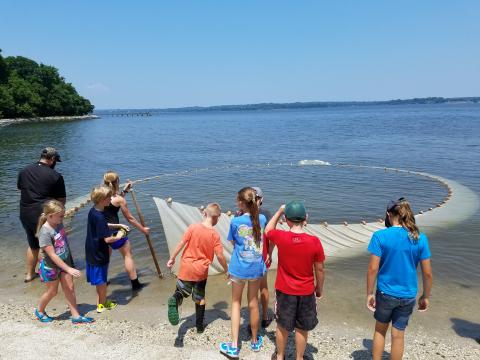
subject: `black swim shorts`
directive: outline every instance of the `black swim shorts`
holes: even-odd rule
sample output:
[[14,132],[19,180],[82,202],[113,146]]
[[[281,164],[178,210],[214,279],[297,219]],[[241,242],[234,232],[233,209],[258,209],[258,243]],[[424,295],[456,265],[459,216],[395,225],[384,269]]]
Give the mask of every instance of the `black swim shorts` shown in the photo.
[[296,328],[307,331],[313,330],[318,323],[316,305],[316,298],[314,292],[310,295],[289,295],[277,290],[276,291],[275,316],[277,323],[288,331],[292,331]]
[[38,239],[36,236],[36,231],[37,223],[38,222],[27,219],[24,218],[26,217],[20,217],[21,222],[27,236],[28,243],[30,248],[33,250],[37,250],[40,248]]

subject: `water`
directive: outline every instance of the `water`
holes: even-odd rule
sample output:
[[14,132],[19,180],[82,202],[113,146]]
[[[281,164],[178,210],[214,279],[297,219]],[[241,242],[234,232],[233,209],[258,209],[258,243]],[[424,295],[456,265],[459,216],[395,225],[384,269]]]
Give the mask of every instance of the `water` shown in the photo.
[[[199,205],[217,200],[225,210],[234,209],[236,191],[247,184],[263,187],[265,195],[265,206],[273,210],[281,203],[293,199],[305,200],[312,222],[354,222],[377,219],[383,215],[385,205],[389,199],[404,196],[411,199],[415,211],[424,210],[442,200],[447,191],[436,182],[413,175],[369,169],[335,167],[340,163],[385,166],[427,172],[456,180],[480,193],[480,155],[480,106],[473,104],[451,105],[375,106],[290,110],[169,113],[157,112],[151,117],[108,117],[92,120],[13,125],[0,128],[0,224],[16,242],[2,241],[3,245],[25,246],[16,239],[24,237],[17,218],[19,194],[16,190],[16,175],[21,168],[37,159],[41,148],[50,144],[60,150],[63,162],[56,168],[64,175],[69,199],[88,193],[92,187],[100,182],[105,171],[111,169],[118,171],[122,179],[137,179],[155,175],[168,174],[159,179],[139,184],[136,188],[147,220],[153,227],[160,254],[165,254],[162,230],[151,196],[172,197],[178,201]],[[476,265],[478,259],[480,224],[477,215],[460,226],[437,233],[432,230],[432,245],[435,262],[446,277],[458,279],[467,284],[477,283],[480,278]],[[77,249],[82,253],[86,209],[82,210],[73,223],[72,239],[78,244]],[[305,159],[329,162],[333,166],[299,166],[298,162]],[[146,248],[140,247],[139,251],[147,257]]]

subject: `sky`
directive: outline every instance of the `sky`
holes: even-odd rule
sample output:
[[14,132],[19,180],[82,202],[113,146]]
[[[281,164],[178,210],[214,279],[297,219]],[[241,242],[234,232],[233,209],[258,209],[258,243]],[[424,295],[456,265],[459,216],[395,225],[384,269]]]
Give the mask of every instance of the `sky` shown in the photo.
[[480,95],[480,0],[399,1],[379,0],[298,1],[226,0],[159,1],[83,0],[1,0],[0,5],[0,46],[3,56],[24,56],[59,69],[60,73],[99,109],[116,108],[155,108],[272,102],[316,101],[361,101],[436,96],[451,97]]

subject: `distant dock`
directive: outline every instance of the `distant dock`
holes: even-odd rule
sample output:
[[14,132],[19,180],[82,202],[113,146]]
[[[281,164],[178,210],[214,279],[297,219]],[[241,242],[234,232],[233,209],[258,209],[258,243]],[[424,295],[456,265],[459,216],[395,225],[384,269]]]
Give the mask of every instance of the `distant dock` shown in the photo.
[[106,112],[98,113],[98,116],[102,117],[104,116],[123,117],[147,117],[151,117],[153,113],[149,112],[145,112],[145,111],[140,112],[136,111],[138,112]]

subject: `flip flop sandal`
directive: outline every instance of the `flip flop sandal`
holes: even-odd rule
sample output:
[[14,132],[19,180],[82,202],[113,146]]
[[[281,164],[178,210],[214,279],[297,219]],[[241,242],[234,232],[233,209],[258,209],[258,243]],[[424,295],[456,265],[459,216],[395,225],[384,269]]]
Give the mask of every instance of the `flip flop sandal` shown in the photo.
[[36,273],[32,276],[33,277],[27,278],[24,279],[24,283],[28,283],[34,280],[38,277],[40,276]]
[[37,310],[39,309],[35,309],[35,315],[40,322],[45,323],[52,322],[54,319],[46,314],[47,313],[41,313]]
[[73,316],[71,319],[72,324],[84,324],[96,322],[94,321],[96,320],[90,317],[86,317],[82,315],[79,316],[75,318]]

